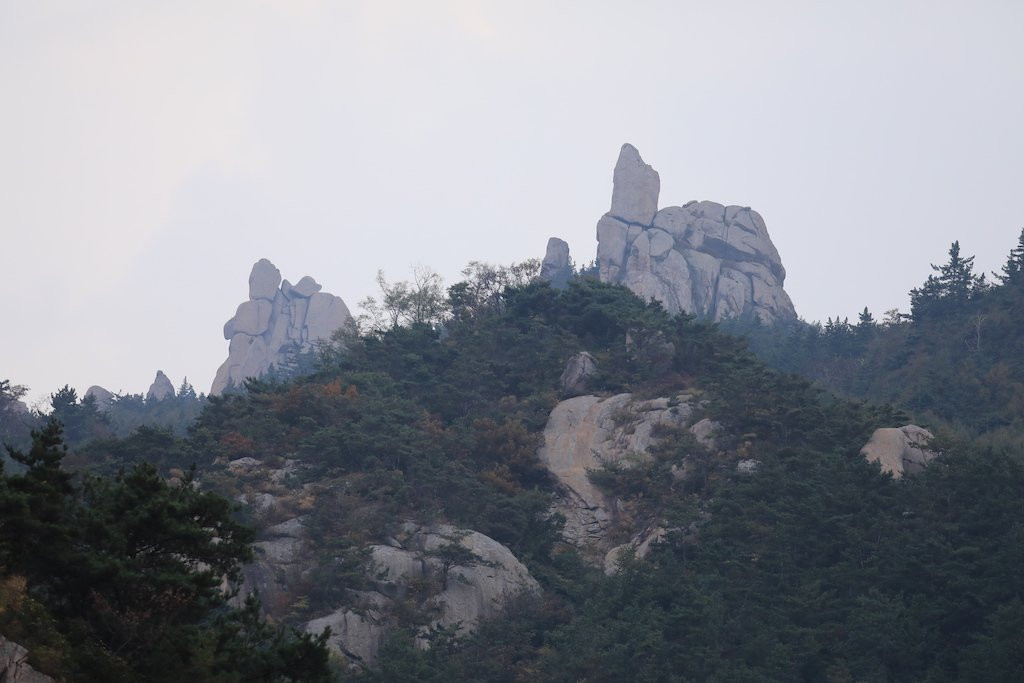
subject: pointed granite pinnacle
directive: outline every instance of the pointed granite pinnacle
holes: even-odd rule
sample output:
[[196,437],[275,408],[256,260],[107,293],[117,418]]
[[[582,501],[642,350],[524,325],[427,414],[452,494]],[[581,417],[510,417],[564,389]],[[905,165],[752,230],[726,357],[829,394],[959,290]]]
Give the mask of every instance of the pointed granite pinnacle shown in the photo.
[[636,148],[627,143],[622,146],[614,171],[613,180],[613,191],[610,215],[628,223],[635,223],[646,226],[650,226],[657,211],[660,188],[660,178],[658,173],[649,165],[644,162]]

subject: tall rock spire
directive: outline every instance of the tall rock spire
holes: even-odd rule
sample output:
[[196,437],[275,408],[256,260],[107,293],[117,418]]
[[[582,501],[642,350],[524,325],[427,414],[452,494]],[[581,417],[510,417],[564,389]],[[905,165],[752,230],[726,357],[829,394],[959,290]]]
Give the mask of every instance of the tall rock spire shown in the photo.
[[660,178],[658,173],[649,165],[644,162],[636,148],[627,143],[622,146],[614,171],[612,202],[609,215],[627,223],[635,223],[643,225],[650,225],[657,211],[660,188]]

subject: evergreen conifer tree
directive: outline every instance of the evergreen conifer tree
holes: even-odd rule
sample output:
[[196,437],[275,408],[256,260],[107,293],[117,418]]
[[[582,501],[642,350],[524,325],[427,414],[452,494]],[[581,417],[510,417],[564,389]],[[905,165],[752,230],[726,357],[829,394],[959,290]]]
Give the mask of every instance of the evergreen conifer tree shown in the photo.
[[1001,274],[995,274],[995,277],[999,280],[1001,285],[1020,286],[1024,281],[1024,229],[1022,229],[1017,246],[1011,250],[1006,263],[1001,270]]

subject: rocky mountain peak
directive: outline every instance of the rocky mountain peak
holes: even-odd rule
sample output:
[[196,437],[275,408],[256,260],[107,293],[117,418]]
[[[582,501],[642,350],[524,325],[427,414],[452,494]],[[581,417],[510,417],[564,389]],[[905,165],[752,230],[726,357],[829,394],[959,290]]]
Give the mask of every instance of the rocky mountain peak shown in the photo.
[[[659,209],[660,177],[631,144],[623,144],[614,169],[611,209],[597,223],[597,267],[600,280],[623,284],[644,299],[659,300],[670,313],[688,312],[712,320],[759,318],[765,324],[797,318],[792,302],[783,287],[786,272],[761,216],[749,207],[727,206],[711,201],[694,201]],[[568,263],[568,248],[561,240],[551,239],[541,276],[553,283],[560,262]]]
[[785,271],[761,216],[748,207],[728,206],[709,201],[692,201],[682,205],[658,209],[660,178],[655,170],[645,163],[632,145],[622,146],[613,174],[612,207],[597,224],[599,277],[604,281],[622,283],[643,298],[659,300],[672,313],[684,311],[715,320],[759,317],[764,324],[797,317],[792,304],[783,287]]
[[158,370],[154,380],[147,392],[146,397],[147,400],[163,400],[166,398],[175,396],[175,390],[173,385],[167,376],[160,370]]

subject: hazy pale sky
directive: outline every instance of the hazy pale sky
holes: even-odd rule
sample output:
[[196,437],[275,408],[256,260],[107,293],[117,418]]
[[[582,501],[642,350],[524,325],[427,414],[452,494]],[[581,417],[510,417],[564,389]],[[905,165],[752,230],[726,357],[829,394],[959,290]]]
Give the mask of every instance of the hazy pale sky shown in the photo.
[[351,306],[373,291],[376,270],[401,280],[417,262],[434,268],[452,284],[470,259],[504,263],[542,256],[548,236],[566,238],[578,264],[595,257],[595,223],[610,204],[612,170],[621,143],[631,141],[662,175],[661,206],[705,199],[753,207],[762,214],[788,272],[785,288],[806,320],[908,307],[906,292],[924,280],[955,238],[983,271],[998,269],[1024,226],[1024,63],[1024,3],[969,1],[762,2],[436,1],[205,0],[192,2],[0,0],[0,260],[7,293],[0,325],[0,377],[29,386],[36,401],[68,382],[82,392],[93,383],[124,392],[145,392],[157,369],[206,391],[228,350],[220,328],[247,296],[247,277],[254,260],[269,257],[293,283],[308,273]]

